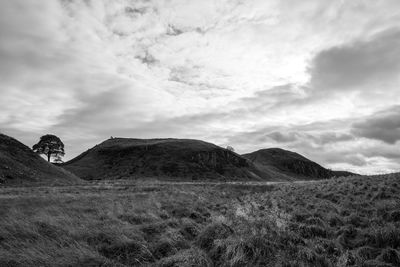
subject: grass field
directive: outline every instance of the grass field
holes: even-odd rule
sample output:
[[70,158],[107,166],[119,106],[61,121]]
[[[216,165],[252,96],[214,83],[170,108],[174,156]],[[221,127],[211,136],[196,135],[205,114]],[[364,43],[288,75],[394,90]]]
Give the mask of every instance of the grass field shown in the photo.
[[276,184],[200,184],[190,184],[118,181],[76,186],[0,188],[0,266],[205,266],[400,266],[400,174],[382,176],[340,178],[326,181]]

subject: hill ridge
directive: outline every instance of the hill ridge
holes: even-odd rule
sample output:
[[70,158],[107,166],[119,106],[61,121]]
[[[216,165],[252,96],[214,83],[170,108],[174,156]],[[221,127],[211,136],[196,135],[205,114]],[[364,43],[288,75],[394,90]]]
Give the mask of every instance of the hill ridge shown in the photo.
[[[277,181],[289,181],[303,179],[314,179],[329,178],[334,175],[327,169],[297,153],[279,148],[272,148],[262,149],[248,154],[240,155],[209,142],[193,139],[165,138],[158,138],[148,139],[115,137],[103,141],[62,165],[62,166],[84,179],[120,179],[125,178],[148,177],[167,179],[187,179],[191,180],[204,179],[231,180],[254,180]],[[273,154],[282,154],[291,161],[296,158],[297,165],[290,166],[289,171],[274,164],[263,164],[253,156],[266,152]],[[309,173],[314,174],[310,177],[306,177]]]
[[150,177],[167,178],[176,177],[194,179],[262,179],[252,167],[246,159],[235,153],[211,143],[200,140],[192,139],[164,138],[145,139],[131,138],[112,138],[104,141],[71,160],[61,165],[85,179],[104,179],[100,177],[108,177],[112,179],[143,176]]

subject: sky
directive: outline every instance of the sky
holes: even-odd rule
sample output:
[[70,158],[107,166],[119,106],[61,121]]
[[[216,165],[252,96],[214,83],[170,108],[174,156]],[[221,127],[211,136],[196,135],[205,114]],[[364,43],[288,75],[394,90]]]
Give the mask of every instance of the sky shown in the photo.
[[169,137],[199,139],[214,143],[223,147],[232,146],[237,153],[245,153],[264,148],[278,147],[297,152],[328,168],[370,174],[400,171],[400,1],[396,0],[334,0],[330,1],[312,0],[303,1],[291,0],[72,0],[38,1],[34,0],[0,0],[0,132],[12,136],[31,147],[43,135],[49,133],[59,136],[64,141],[66,152],[65,161],[72,158],[110,137],[155,138]]

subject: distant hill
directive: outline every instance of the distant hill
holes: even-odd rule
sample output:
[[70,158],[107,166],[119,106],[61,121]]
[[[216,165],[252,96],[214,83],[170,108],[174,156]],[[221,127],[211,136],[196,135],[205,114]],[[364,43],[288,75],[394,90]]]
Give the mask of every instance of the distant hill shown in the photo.
[[163,178],[161,179],[177,178],[191,180],[203,179],[222,180],[276,180],[277,178],[265,172],[261,172],[249,161],[236,153],[207,142],[197,140],[185,139],[144,139],[114,138],[105,141],[66,163],[62,164],[63,167],[80,177],[87,180],[98,179],[113,179],[146,177]]
[[10,184],[14,185],[31,183],[58,184],[69,184],[81,181],[77,176],[59,167],[52,165],[36,154],[29,148],[15,139],[0,133],[0,184]]
[[292,180],[319,179],[344,176],[350,176],[355,174],[343,171],[334,171],[327,169],[297,153],[278,148],[271,148],[267,149],[263,149],[250,153],[241,155],[251,161],[260,171],[273,171],[279,173],[288,177]]

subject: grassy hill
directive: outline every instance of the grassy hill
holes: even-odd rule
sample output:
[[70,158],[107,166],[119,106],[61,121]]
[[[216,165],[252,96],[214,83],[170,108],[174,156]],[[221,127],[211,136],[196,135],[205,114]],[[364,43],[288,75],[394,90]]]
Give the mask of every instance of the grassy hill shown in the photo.
[[272,184],[252,183],[231,184],[227,183],[193,184],[139,182],[130,180],[124,181],[102,181],[81,186],[0,188],[0,266],[163,266],[308,266],[400,266],[400,174],[380,176],[360,176],[299,183]]
[[339,171],[334,171],[327,169],[297,153],[277,148],[272,148],[268,149],[264,149],[242,155],[244,157],[250,160],[259,170],[264,171],[264,170],[281,174],[287,176],[287,180],[302,180],[319,179],[355,175],[354,173]]
[[105,141],[68,162],[64,163],[62,166],[82,178],[87,180],[100,179],[111,179],[132,178],[151,177],[161,179],[178,178],[188,180],[271,180],[275,178],[266,173],[261,172],[255,168],[248,160],[235,153],[207,142],[197,140],[185,139],[145,139],[115,138]]
[[243,155],[239,155],[233,152],[210,143],[198,140],[184,139],[147,139],[113,138],[105,141],[66,163],[62,164],[63,167],[80,177],[87,180],[120,179],[149,177],[158,179],[193,180],[253,180],[276,181],[286,181],[330,178],[334,176],[353,175],[345,172],[339,173],[328,170],[296,153],[279,149],[266,149]]
[[29,148],[15,139],[0,133],[0,184],[10,185],[29,184],[69,184],[78,182],[81,180],[71,173],[63,169],[49,163],[36,154]]

